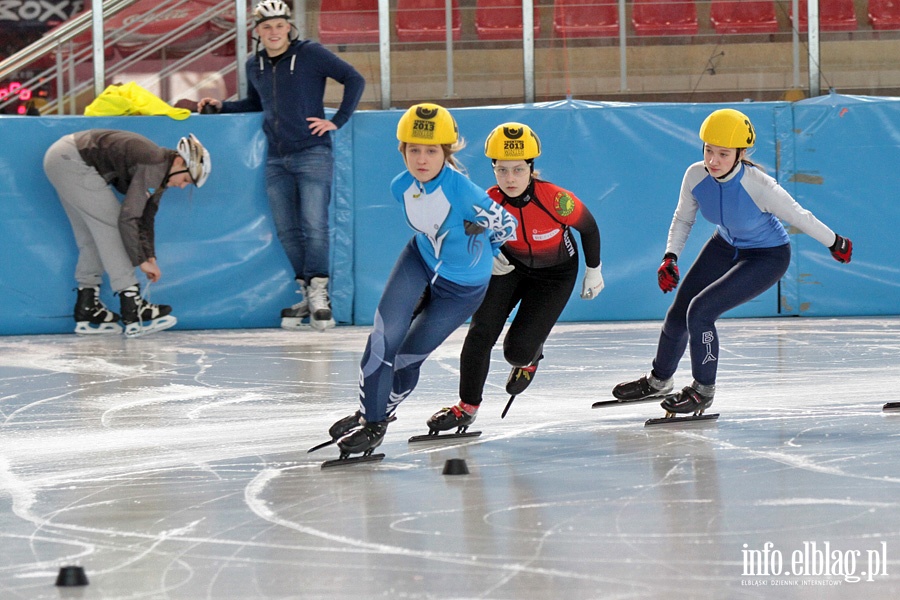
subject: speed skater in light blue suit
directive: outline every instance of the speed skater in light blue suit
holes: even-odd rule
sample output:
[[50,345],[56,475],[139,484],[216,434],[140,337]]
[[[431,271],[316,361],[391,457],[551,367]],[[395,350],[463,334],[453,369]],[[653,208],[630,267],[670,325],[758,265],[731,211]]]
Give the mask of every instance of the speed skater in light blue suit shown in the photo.
[[[651,372],[638,380],[619,384],[612,391],[616,398],[626,401],[665,397],[661,404],[669,418],[678,413],[694,413],[694,419],[713,403],[719,356],[719,338],[715,323],[722,314],[758,296],[778,282],[789,267],[791,252],[790,241],[781,219],[828,248],[833,258],[842,263],[849,263],[852,255],[852,241],[838,235],[795,201],[781,186],[746,157],[747,149],[755,145],[755,131],[748,117],[734,109],[720,109],[709,115],[700,128],[705,159],[688,167],[683,180],[678,204],[670,228],[664,257],[657,274],[660,289],[665,293],[677,289],[680,277],[676,262],[685,245],[698,213],[717,227],[686,275],[665,318]],[[674,376],[680,360],[687,348],[690,352],[693,382],[674,395]]]
[[459,171],[453,153],[461,148],[456,123],[446,108],[427,103],[412,106],[399,121],[397,135],[407,170],[396,177],[391,184],[392,195],[403,207],[407,222],[416,233],[401,252],[387,281],[375,314],[373,327],[359,368],[359,411],[335,423],[328,432],[341,450],[341,459],[357,453],[369,454],[382,442],[387,425],[398,406],[414,389],[418,381],[420,367],[428,356],[479,307],[490,281],[494,256],[504,242],[515,237],[517,222],[510,214]]

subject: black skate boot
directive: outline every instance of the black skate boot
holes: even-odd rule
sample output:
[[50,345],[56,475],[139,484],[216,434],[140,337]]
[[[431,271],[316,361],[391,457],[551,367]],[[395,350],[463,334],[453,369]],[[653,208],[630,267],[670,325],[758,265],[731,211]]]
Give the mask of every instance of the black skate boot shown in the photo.
[[178,321],[174,316],[170,315],[171,307],[167,305],[158,305],[147,302],[140,295],[138,285],[133,285],[119,292],[122,320],[125,325],[125,335],[129,337],[138,337],[150,333],[167,329],[175,325]]
[[513,367],[506,383],[506,392],[514,396],[522,393],[531,383],[535,375],[539,361],[543,358],[543,354],[539,354],[538,358],[534,360],[532,364],[524,367]]
[[691,386],[684,387],[680,393],[669,396],[659,404],[667,413],[678,414],[691,413],[695,415],[700,415],[712,404],[715,391],[715,385],[702,385],[694,381]]
[[291,330],[299,328],[303,326],[303,319],[310,317],[309,302],[309,292],[306,282],[298,278],[297,281],[299,288],[298,293],[302,294],[302,300],[288,308],[281,310],[281,327],[285,329]]
[[77,291],[77,299],[74,311],[74,318],[76,322],[75,333],[88,335],[101,334],[118,334],[122,332],[122,328],[119,324],[120,315],[109,310],[99,299],[99,287],[79,287]]
[[339,420],[330,427],[328,432],[330,437],[335,441],[347,434],[352,429],[359,426],[365,422],[360,411],[356,411],[355,413]]
[[366,422],[363,417],[361,422],[338,440],[337,443],[341,453],[341,459],[346,459],[352,454],[362,454],[369,457],[372,453],[382,442],[386,432],[388,421],[376,422]]
[[625,401],[636,401],[656,398],[665,396],[673,391],[674,383],[672,378],[665,380],[660,380],[651,373],[650,377],[644,376],[635,381],[621,383],[615,386],[612,393],[615,398]]
[[477,412],[477,406],[461,403],[454,406],[443,408],[430,417],[426,423],[431,433],[436,435],[438,432],[450,430],[455,428],[457,433],[464,433],[475,420]]

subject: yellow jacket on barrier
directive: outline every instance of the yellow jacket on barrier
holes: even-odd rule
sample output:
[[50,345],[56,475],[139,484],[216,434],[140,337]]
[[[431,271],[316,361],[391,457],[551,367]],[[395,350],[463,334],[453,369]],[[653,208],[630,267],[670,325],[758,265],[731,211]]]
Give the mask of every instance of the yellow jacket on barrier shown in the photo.
[[89,116],[149,115],[165,115],[177,120],[184,120],[190,116],[191,110],[173,107],[134,82],[124,84],[116,84],[108,86],[98,97],[85,108],[84,115]]

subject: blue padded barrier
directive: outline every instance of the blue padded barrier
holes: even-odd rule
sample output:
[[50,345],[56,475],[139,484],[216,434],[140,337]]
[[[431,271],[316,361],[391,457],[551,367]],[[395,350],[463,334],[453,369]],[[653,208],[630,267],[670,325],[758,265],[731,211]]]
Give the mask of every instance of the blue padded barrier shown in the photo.
[[[474,181],[485,188],[494,183],[489,160],[482,155],[483,140],[493,127],[508,120],[528,123],[543,139],[543,155],[535,162],[543,177],[573,191],[594,213],[601,229],[605,289],[595,302],[579,300],[580,283],[561,319],[565,321],[662,319],[672,299],[656,287],[656,274],[685,168],[702,156],[697,132],[704,117],[715,108],[732,106],[748,114],[758,130],[758,141],[752,156],[805,206],[836,231],[853,239],[855,250],[853,263],[841,266],[816,242],[792,229],[793,263],[780,285],[727,315],[749,317],[788,315],[838,316],[898,314],[900,300],[891,244],[900,211],[893,200],[900,143],[900,99],[830,95],[796,103],[682,104],[601,103],[572,100],[530,105],[452,109],[468,146],[458,155]],[[173,305],[181,329],[277,327],[279,310],[296,300],[291,270],[274,233],[265,196],[264,174],[265,142],[260,130],[260,115],[196,115],[183,122],[163,117],[0,117],[4,143],[0,153],[0,334],[71,332],[75,249],[70,227],[40,164],[46,148],[62,134],[95,126],[133,130],[171,148],[180,136],[192,131],[211,149],[215,172],[203,189],[166,191],[157,220],[157,247],[164,280],[151,286],[151,300]],[[404,168],[394,135],[401,110],[359,111],[334,137],[336,163],[333,220],[332,302],[338,322],[370,325],[384,282],[400,249],[412,234],[389,190],[390,180]],[[700,218],[679,263],[686,270],[713,228]],[[113,308],[119,304],[105,289],[103,299]]]

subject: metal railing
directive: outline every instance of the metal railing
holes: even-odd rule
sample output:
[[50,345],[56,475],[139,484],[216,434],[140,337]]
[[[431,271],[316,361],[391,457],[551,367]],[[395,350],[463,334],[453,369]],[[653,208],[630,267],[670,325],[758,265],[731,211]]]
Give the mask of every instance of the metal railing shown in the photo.
[[[0,63],[0,80],[8,77],[51,53],[55,54],[55,64],[39,72],[21,85],[28,88],[50,80],[56,81],[57,96],[40,109],[42,113],[75,113],[76,99],[93,87],[95,96],[105,88],[106,83],[141,61],[157,54],[166,52],[166,48],[184,35],[218,17],[222,18],[238,4],[233,0],[226,0],[209,6],[206,10],[156,38],[106,68],[102,53],[99,58],[100,70],[95,69],[93,80],[76,81],[76,69],[81,65],[98,62],[98,52],[94,50],[98,37],[104,50],[126,39],[145,25],[180,7],[191,4],[191,0],[161,0],[155,7],[139,15],[122,27],[109,32],[95,31],[93,12],[88,11],[62,24],[38,40]],[[199,59],[236,41],[235,28],[222,28],[222,32],[139,82],[144,87],[154,86]],[[101,25],[139,0],[106,0],[103,4]],[[216,77],[234,72],[242,60],[235,60],[217,72]],[[209,77],[195,83],[188,91],[200,89],[208,81]],[[92,31],[92,43],[85,43],[77,39]],[[246,36],[242,48],[238,38],[235,51],[246,53]],[[0,103],[1,109],[17,100],[12,97]],[[239,13],[244,18],[234,18],[235,23],[246,22],[246,16]]]

